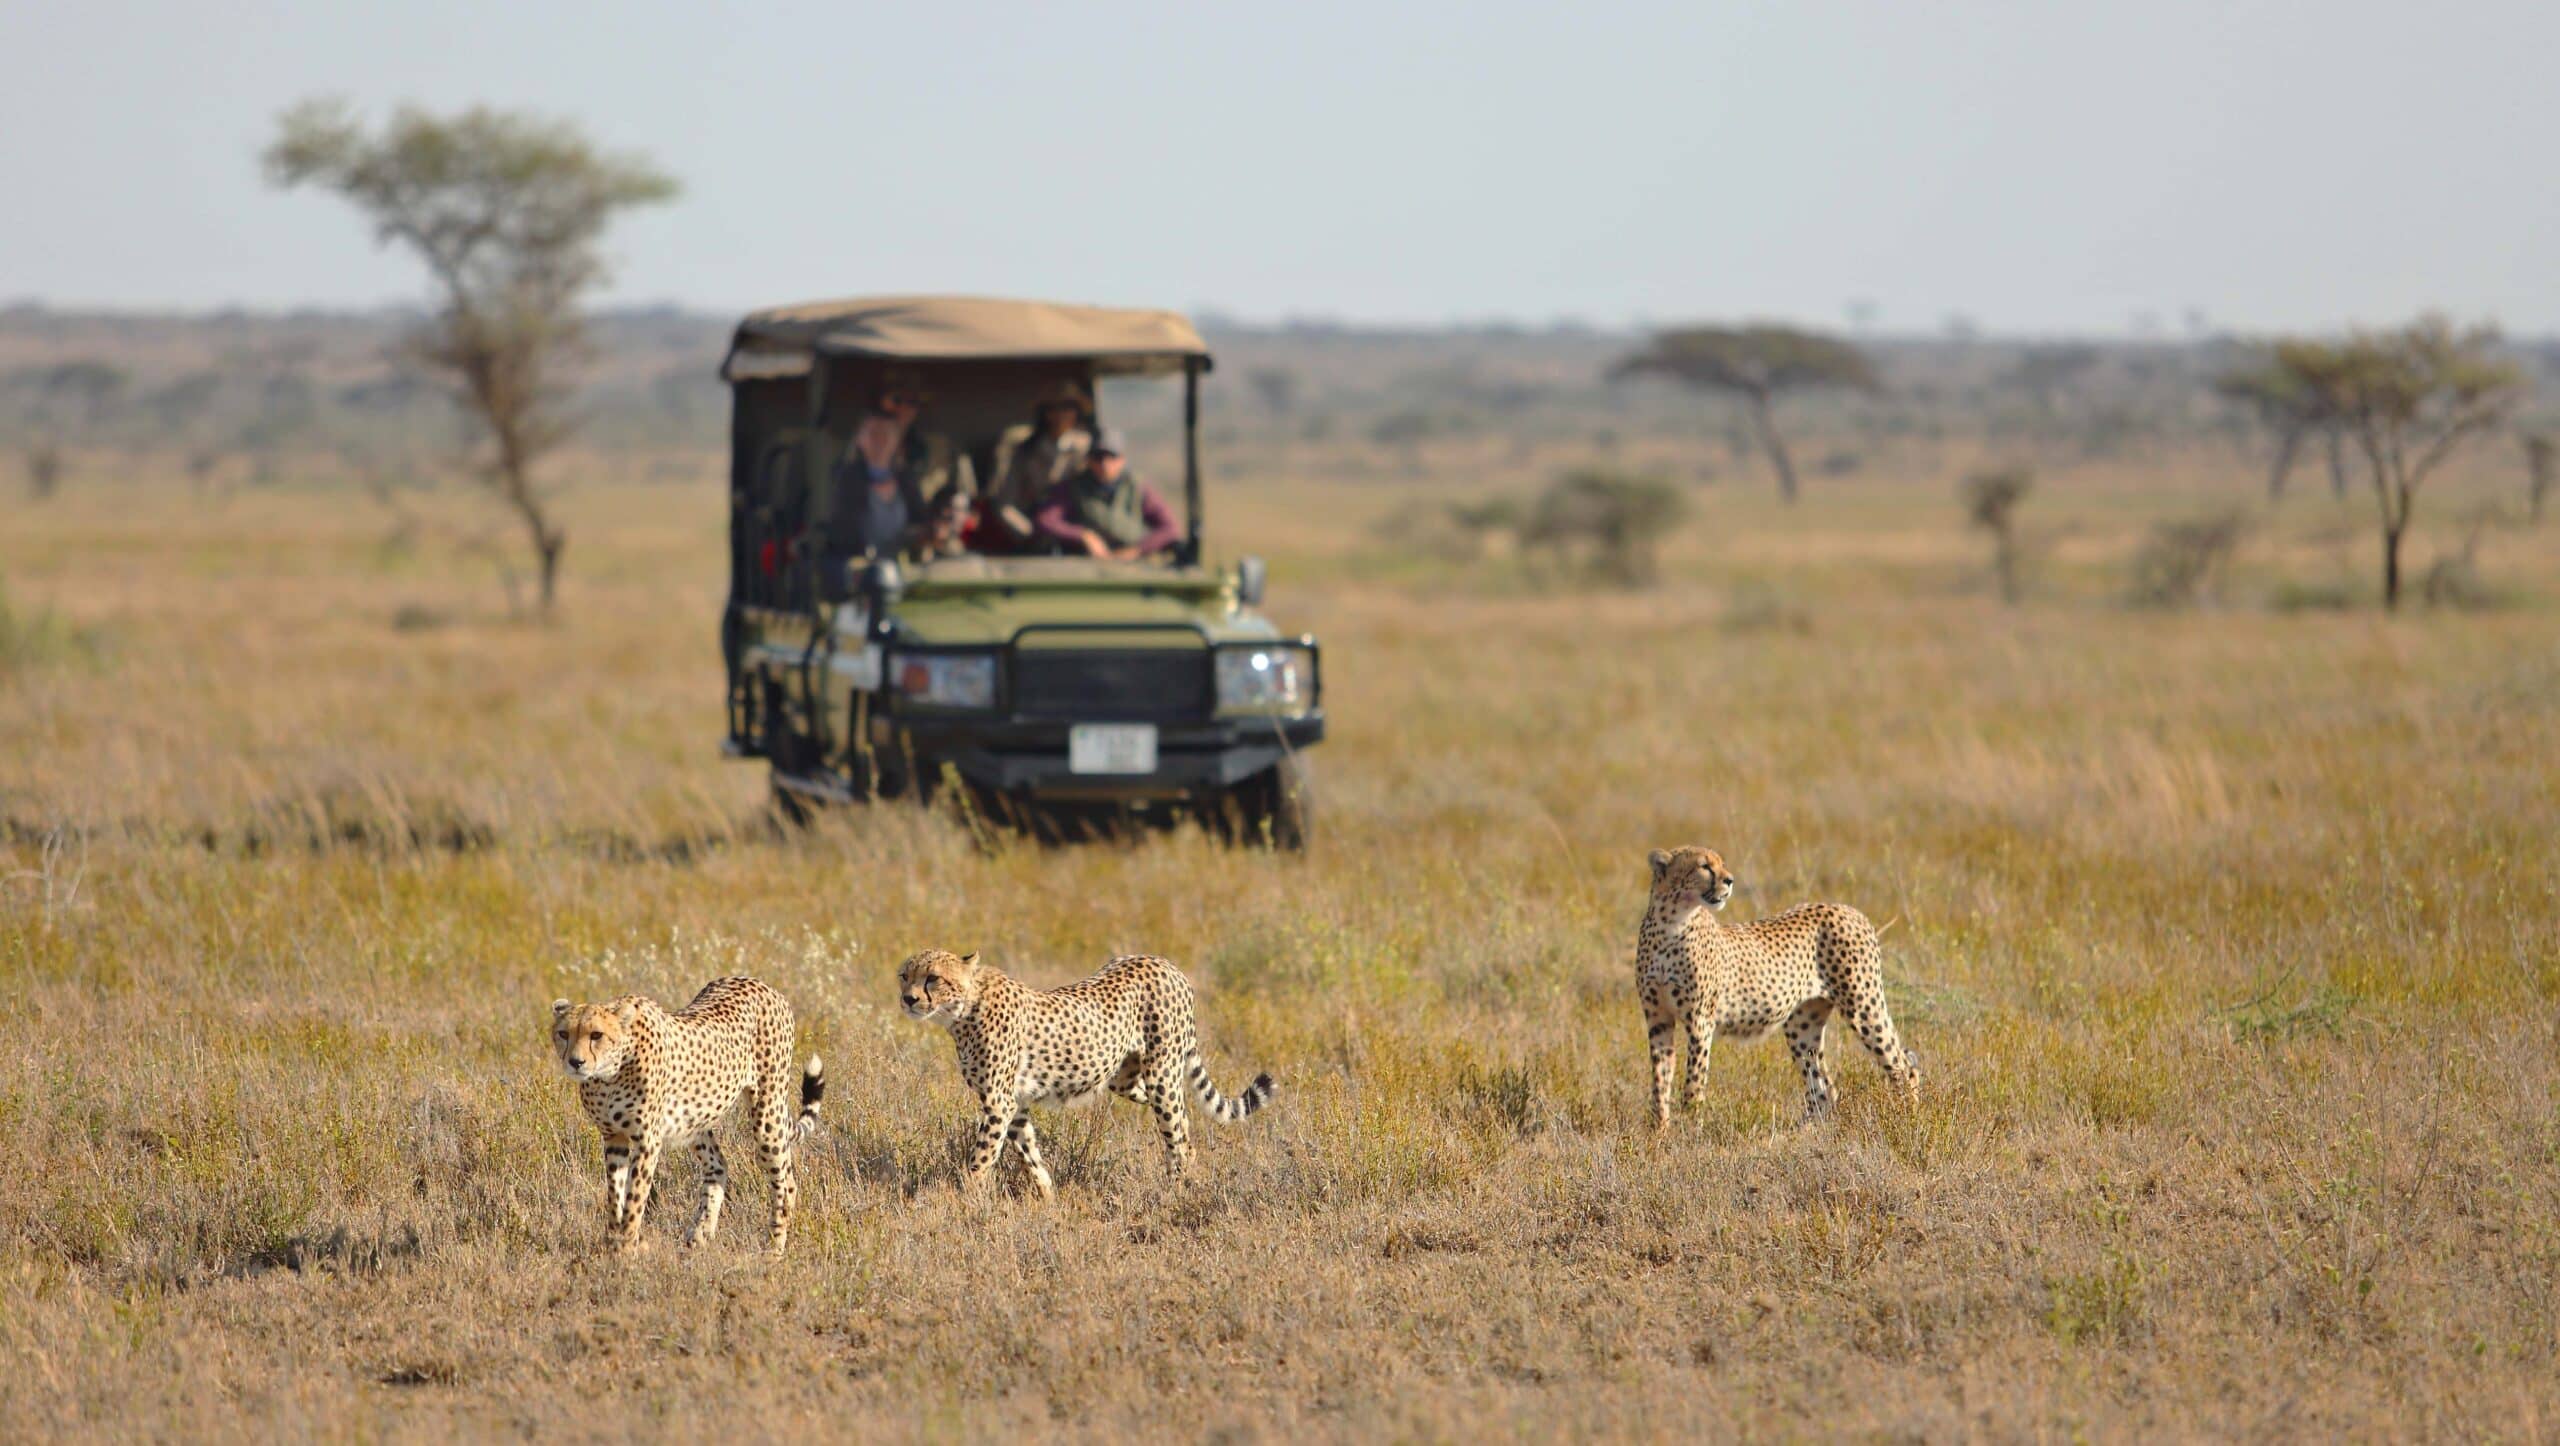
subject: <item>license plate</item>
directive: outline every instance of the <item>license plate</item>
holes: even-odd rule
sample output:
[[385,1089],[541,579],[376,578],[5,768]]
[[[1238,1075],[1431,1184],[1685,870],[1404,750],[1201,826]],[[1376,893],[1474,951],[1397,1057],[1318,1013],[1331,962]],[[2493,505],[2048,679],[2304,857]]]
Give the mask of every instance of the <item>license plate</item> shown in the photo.
[[1085,724],[1071,726],[1069,736],[1069,761],[1071,774],[1114,775],[1154,773],[1157,765],[1157,729],[1152,725],[1123,725]]

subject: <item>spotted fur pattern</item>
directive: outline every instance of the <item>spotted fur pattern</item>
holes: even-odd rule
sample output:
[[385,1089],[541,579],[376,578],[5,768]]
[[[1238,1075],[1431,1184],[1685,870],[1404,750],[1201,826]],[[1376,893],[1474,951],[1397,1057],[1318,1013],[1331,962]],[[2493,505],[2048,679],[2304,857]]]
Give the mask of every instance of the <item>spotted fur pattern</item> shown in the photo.
[[1836,1096],[1823,1056],[1825,1029],[1838,1009],[1902,1095],[1916,1098],[1917,1066],[1896,1035],[1883,995],[1877,930],[1861,912],[1845,905],[1816,902],[1741,926],[1725,926],[1714,914],[1729,900],[1736,880],[1716,852],[1694,846],[1651,853],[1652,889],[1635,950],[1637,993],[1647,1024],[1656,1126],[1669,1123],[1676,1033],[1685,1027],[1688,1046],[1683,1104],[1692,1108],[1702,1101],[1712,1045],[1719,1034],[1745,1040],[1781,1028],[1805,1082],[1807,1119],[1828,1113]]
[[1184,1097],[1188,1092],[1221,1121],[1238,1121],[1262,1108],[1273,1095],[1273,1079],[1263,1073],[1239,1096],[1230,1098],[1215,1089],[1199,1054],[1193,992],[1185,977],[1169,961],[1149,956],[1121,956],[1084,980],[1048,992],[1031,988],[971,956],[930,949],[907,960],[900,969],[901,1002],[911,1016],[945,1026],[954,1040],[963,1081],[982,1103],[976,1142],[964,1185],[981,1186],[1008,1144],[1013,1147],[1044,1199],[1055,1193],[1027,1109],[1035,1101],[1076,1102],[1106,1090],[1154,1109],[1175,1179],[1183,1177],[1193,1159]]
[[[670,1013],[651,999],[631,995],[602,1004],[575,1005],[564,999],[553,1002],[553,1043],[564,1069],[579,1082],[580,1102],[603,1136],[612,1245],[619,1250],[636,1245],[663,1150],[690,1145],[701,1168],[704,1198],[684,1242],[699,1245],[716,1233],[727,1181],[727,1164],[710,1131],[745,1102],[772,1197],[768,1250],[782,1252],[796,1201],[793,1158],[796,1141],[813,1129],[823,1091],[822,1064],[814,1055],[797,1073],[792,1068],[794,1016],[783,995],[755,979],[733,975],[707,983],[681,1013]],[[791,1110],[794,1075],[799,1081],[797,1123]]]

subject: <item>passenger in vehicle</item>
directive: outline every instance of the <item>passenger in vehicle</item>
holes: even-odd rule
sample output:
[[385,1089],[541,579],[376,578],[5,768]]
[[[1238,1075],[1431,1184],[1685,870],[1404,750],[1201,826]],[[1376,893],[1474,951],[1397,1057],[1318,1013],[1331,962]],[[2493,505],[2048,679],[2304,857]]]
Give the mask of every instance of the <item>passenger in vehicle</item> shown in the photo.
[[1067,381],[1042,397],[1029,432],[1015,445],[995,487],[980,501],[979,545],[990,551],[1021,551],[1034,545],[1040,538],[1033,519],[1051,491],[1083,468],[1092,442],[1093,406],[1082,385]]
[[945,434],[936,429],[929,414],[931,398],[910,369],[893,369],[878,396],[874,409],[894,420],[900,430],[900,464],[916,484],[920,495],[931,498],[940,488],[956,484],[974,492],[975,478],[968,461]]
[[912,550],[920,558],[958,557],[982,549],[985,524],[984,516],[966,491],[958,486],[946,485],[935,493],[928,504],[923,525]]
[[861,421],[834,469],[832,505],[826,527],[824,555],[829,567],[840,570],[848,564],[870,557],[893,557],[908,550],[924,519],[925,509],[916,475],[904,456],[905,424],[885,403]]
[[1125,441],[1118,428],[1101,429],[1081,469],[1052,489],[1036,515],[1041,534],[1073,555],[1122,560],[1157,557],[1170,551],[1180,539],[1180,527],[1161,495],[1127,468]]

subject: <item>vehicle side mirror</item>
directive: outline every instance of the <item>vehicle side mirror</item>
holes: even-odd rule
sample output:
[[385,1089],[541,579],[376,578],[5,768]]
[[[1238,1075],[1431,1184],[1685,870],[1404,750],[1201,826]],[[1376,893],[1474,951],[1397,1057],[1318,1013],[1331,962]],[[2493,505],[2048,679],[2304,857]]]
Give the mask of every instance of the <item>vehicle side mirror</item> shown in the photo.
[[903,591],[903,574],[895,559],[883,558],[871,564],[867,572],[867,589],[875,616],[884,615],[899,599]]
[[1263,601],[1267,585],[1267,564],[1259,556],[1246,556],[1239,561],[1237,569],[1237,594],[1240,604],[1247,607],[1258,607]]

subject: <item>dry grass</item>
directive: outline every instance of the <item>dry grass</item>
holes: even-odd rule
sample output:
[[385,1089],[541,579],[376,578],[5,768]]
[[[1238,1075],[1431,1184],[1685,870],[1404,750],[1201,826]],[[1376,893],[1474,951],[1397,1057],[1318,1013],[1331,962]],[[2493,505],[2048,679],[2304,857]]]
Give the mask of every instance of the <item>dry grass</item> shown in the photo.
[[[331,495],[254,494],[202,511],[174,483],[103,486],[5,516],[0,558],[15,604],[85,638],[0,675],[0,1429],[0,1438],[867,1433],[1571,1437],[1647,1435],[2553,1437],[2560,1361],[2560,623],[2547,596],[2495,615],[2122,611],[2120,566],[2156,519],[2194,511],[2202,481],[2098,474],[2056,478],[2041,505],[2075,527],[2033,606],[1997,608],[1941,478],[1822,483],[1789,515],[1738,483],[1715,488],[1656,594],[1504,596],[1495,577],[1418,574],[1355,540],[1398,497],[1310,485],[1230,487],[1219,530],[1276,554],[1279,610],[1328,644],[1324,836],[1303,859],[1227,853],[1192,836],[1086,850],[976,849],[948,822],[883,811],[782,840],[762,822],[760,777],[716,760],[718,492],[696,485],[580,493],[561,628],[509,623],[482,562],[380,549],[381,516]],[[834,1081],[790,1259],[757,1261],[758,1187],[744,1175],[721,1243],[690,1259],[670,1249],[692,1182],[678,1165],[640,1261],[602,1259],[597,1148],[543,1047],[549,998],[642,988],[670,1001],[736,964],[787,990]],[[1268,1066],[1283,1085],[1274,1110],[1206,1140],[1202,1186],[1168,1197],[1145,1115],[1123,1105],[1046,1124],[1061,1199],[962,1204],[949,1192],[969,1117],[943,1038],[894,1014],[894,961],[926,943],[970,947],[1043,984],[1138,946],[1175,956],[1202,986],[1210,1064],[1230,1084]],[[1891,1107],[1864,1056],[1836,1041],[1841,1117],[1803,1131],[1782,1049],[1728,1045],[1701,1114],[1654,1138],[1626,959],[1650,845],[1715,844],[1749,881],[1740,913],[1839,897],[1885,921],[1894,1007],[1929,1073],[1918,1109]],[[2244,551],[2230,596],[2326,583],[2362,515],[2320,504],[2270,522]],[[2495,541],[2483,567],[2548,580],[2547,532]]]

